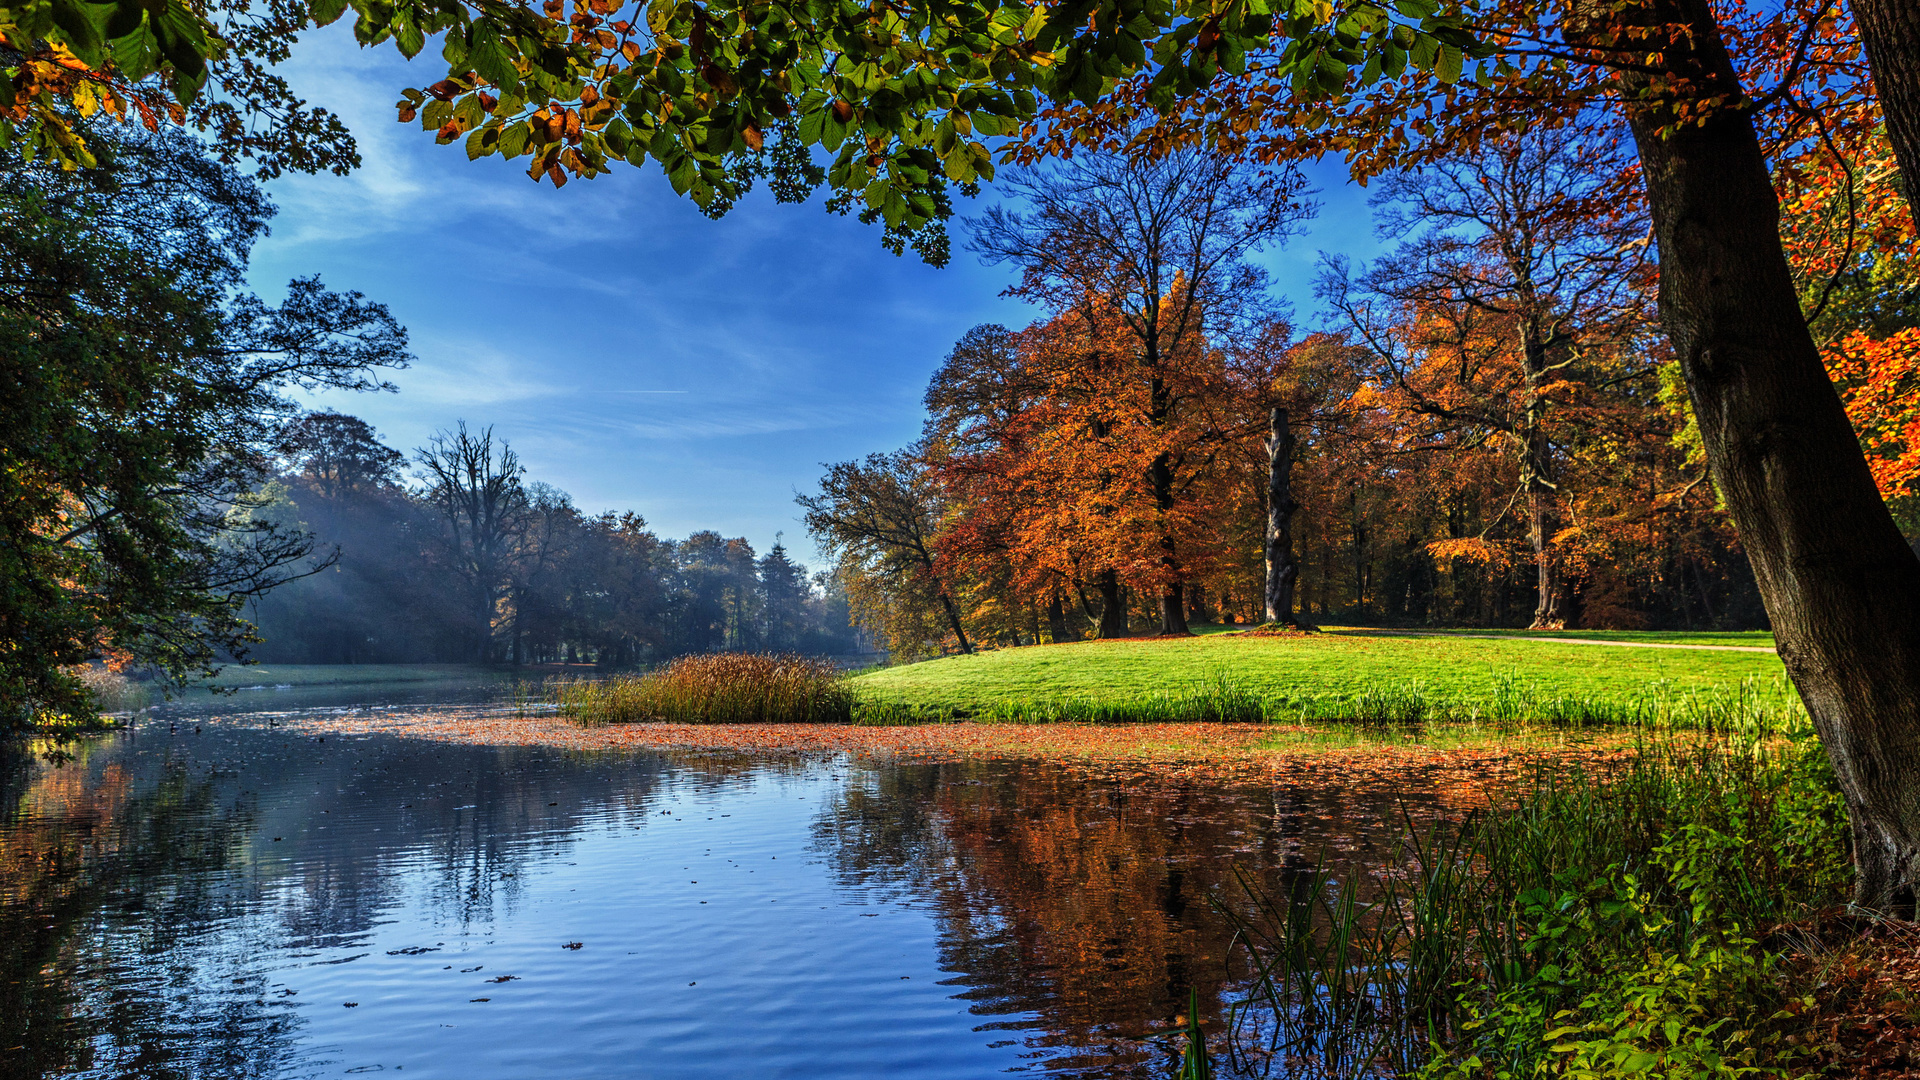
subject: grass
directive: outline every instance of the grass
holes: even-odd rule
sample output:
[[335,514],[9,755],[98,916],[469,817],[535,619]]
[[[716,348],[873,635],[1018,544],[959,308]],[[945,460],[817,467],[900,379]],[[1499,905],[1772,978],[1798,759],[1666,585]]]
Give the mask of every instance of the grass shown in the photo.
[[1327,627],[1329,631],[1336,633],[1370,634],[1413,633],[1441,636],[1506,637],[1518,638],[1537,637],[1595,640],[1637,644],[1681,644],[1772,649],[1776,645],[1771,631],[1709,631],[1701,632],[1677,631],[1551,630],[1506,629],[1409,630],[1403,631],[1340,627]]
[[1845,815],[1825,754],[1813,738],[1762,741],[1735,739],[1646,743],[1608,771],[1542,773],[1477,818],[1449,832],[1404,833],[1394,875],[1309,864],[1291,876],[1285,895],[1268,895],[1242,876],[1244,907],[1222,896],[1222,908],[1239,921],[1236,955],[1253,989],[1231,1015],[1234,1053],[1297,1064],[1288,1075],[1338,1077],[1409,1075],[1425,1080],[1493,1080],[1500,1077],[1732,1077],[1795,1075],[1836,1054],[1822,1040],[1832,1003],[1815,1002],[1799,922],[1841,901],[1849,872]]
[[1476,638],[1315,636],[1265,639],[1219,634],[1183,639],[1141,639],[1000,650],[865,672],[852,680],[865,722],[905,723],[960,719],[1006,722],[1152,722],[1232,719],[1302,723],[1335,722],[1392,730],[1435,721],[1497,725],[1611,726],[1640,725],[1736,729],[1793,729],[1804,725],[1804,715],[1776,657],[1763,654],[1618,648]]
[[722,653],[685,656],[654,673],[598,679],[558,679],[536,689],[540,698],[558,705],[564,715],[589,723],[664,721],[680,723],[844,723],[853,719],[854,699],[847,678],[829,662],[808,658],[757,654]]

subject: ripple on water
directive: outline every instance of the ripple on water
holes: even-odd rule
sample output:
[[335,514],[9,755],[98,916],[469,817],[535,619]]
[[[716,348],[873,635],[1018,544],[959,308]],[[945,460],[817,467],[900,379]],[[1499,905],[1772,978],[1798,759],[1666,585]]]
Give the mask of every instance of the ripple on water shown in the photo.
[[1235,863],[1275,880],[1300,866],[1302,847],[1365,842],[1365,822],[1393,810],[1332,791],[1101,778],[1039,761],[861,761],[842,755],[725,756],[464,745],[375,734],[326,738],[254,722],[208,722],[200,734],[173,734],[164,722],[82,746],[68,764],[12,761],[0,776],[1,944],[39,966],[4,974],[0,1014],[24,1018],[7,1075],[298,1077],[388,1072],[413,1077],[969,1077],[1039,1068],[1067,1076],[1163,1076],[1167,1049],[1147,1036],[1197,986],[1210,1004],[1233,992],[1223,962],[1228,928],[1207,897],[1223,894]]

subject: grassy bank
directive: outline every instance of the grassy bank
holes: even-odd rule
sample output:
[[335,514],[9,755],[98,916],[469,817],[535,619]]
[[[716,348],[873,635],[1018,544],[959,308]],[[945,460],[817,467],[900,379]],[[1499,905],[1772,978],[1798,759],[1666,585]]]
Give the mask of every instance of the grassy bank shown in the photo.
[[[1213,634],[1191,638],[1107,641],[1021,648],[946,658],[865,673],[852,680],[868,722],[916,722],[963,719],[1009,722],[1081,721],[1086,722],[1233,720],[1405,724],[1436,720],[1503,723],[1654,724],[1691,727],[1796,726],[1802,714],[1777,657],[1763,653],[1631,648],[1481,638],[1322,635],[1283,637]],[[1659,634],[1660,644],[1685,643],[1681,635]]]

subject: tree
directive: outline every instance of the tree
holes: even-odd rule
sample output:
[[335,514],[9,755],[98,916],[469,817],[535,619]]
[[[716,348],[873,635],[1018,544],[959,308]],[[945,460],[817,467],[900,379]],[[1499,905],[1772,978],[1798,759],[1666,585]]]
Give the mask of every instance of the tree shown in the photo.
[[1899,0],[1849,0],[1872,73],[1886,125],[1886,133],[1902,174],[1906,179],[1904,193],[1910,206],[1920,211],[1920,10]]
[[910,450],[831,465],[816,494],[797,497],[809,530],[825,554],[836,559],[857,617],[888,640],[890,651],[913,656],[942,634],[929,624],[942,619],[959,653],[971,653],[973,648],[951,589],[938,570],[933,540],[942,510],[939,492],[919,464],[917,454]]
[[[1010,292],[1077,320],[1088,339],[1112,350],[1120,374],[1142,384],[1138,409],[1146,425],[1164,433],[1187,404],[1178,367],[1205,366],[1208,346],[1262,312],[1265,277],[1244,260],[1250,253],[1295,233],[1312,211],[1300,198],[1305,183],[1295,171],[1249,170],[1212,154],[1182,149],[1153,159],[1087,155],[1010,183],[1009,190],[1034,208],[1029,214],[994,207],[974,226],[974,247],[988,263],[1011,262],[1022,275]],[[1156,531],[1161,634],[1187,634],[1184,590],[1191,571],[1183,565],[1176,532],[1163,522]],[[1183,483],[1181,446],[1159,447],[1145,467],[1155,508],[1162,516],[1173,514]]]
[[[1651,387],[1655,370],[1648,348],[1653,270],[1642,243],[1648,227],[1638,201],[1620,191],[1625,169],[1610,131],[1541,130],[1491,141],[1476,153],[1443,159],[1422,170],[1392,174],[1375,200],[1383,209],[1381,231],[1403,242],[1351,288],[1337,264],[1320,291],[1389,369],[1397,408],[1431,438],[1509,442],[1517,469],[1515,501],[1524,498],[1529,552],[1537,574],[1533,628],[1557,628],[1565,624],[1562,559],[1553,542],[1563,525],[1567,498],[1561,464],[1573,433],[1598,423],[1614,390],[1636,379]],[[1393,331],[1376,324],[1375,299],[1389,305]]]
[[281,431],[278,452],[289,460],[302,476],[323,499],[335,500],[374,490],[398,487],[406,456],[380,442],[373,428],[361,419],[329,410],[309,413],[287,424]]
[[172,680],[214,671],[223,656],[243,656],[254,635],[243,614],[246,599],[311,569],[311,538],[255,513],[291,388],[373,389],[379,365],[405,365],[405,334],[384,308],[357,295],[327,292],[315,278],[293,281],[286,301],[273,307],[241,290],[249,249],[272,211],[255,187],[181,136],[136,134],[95,139],[100,168],[82,173],[0,156],[0,404],[0,578],[0,724],[19,726],[38,714],[81,713],[90,701],[69,668],[94,659],[154,667]]
[[493,636],[503,590],[510,581],[516,549],[528,527],[531,510],[522,479],[524,471],[516,455],[504,441],[495,455],[491,426],[474,436],[461,421],[453,432],[440,432],[414,454],[425,485],[423,496],[439,512],[444,555],[449,565],[466,584],[469,597],[469,631],[474,661],[485,665],[493,660]]
[[764,629],[760,637],[767,649],[778,652],[792,652],[798,649],[805,620],[805,605],[811,595],[805,567],[792,561],[777,536],[775,544],[759,562],[757,567]]
[[1661,259],[1660,315],[1682,364],[1715,481],[1733,513],[1758,578],[1783,659],[1820,732],[1847,798],[1855,845],[1857,903],[1911,912],[1920,871],[1920,776],[1911,767],[1910,746],[1920,734],[1920,565],[1899,533],[1877,489],[1801,312],[1778,236],[1778,204],[1750,115],[1736,105],[1748,99],[1713,13],[1705,0],[1652,0],[1638,16],[1662,48],[1665,74],[1682,79],[1695,93],[1680,100],[1649,94],[1649,76],[1630,72],[1622,81],[1637,94],[1626,111],[1643,166]]

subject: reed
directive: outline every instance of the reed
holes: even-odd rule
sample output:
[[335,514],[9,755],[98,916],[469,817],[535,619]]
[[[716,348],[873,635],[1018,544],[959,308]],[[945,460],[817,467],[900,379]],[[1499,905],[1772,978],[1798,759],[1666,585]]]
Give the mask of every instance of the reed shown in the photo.
[[593,679],[559,679],[543,685],[541,695],[564,715],[588,723],[663,721],[683,723],[846,723],[853,719],[855,697],[843,674],[830,663],[811,658],[761,654],[721,653],[682,657],[659,670],[641,675]]
[[1417,1075],[1430,1080],[1469,1080],[1498,1076],[1577,1076],[1634,1075],[1743,1076],[1787,1068],[1807,1046],[1806,1022],[1781,1007],[1793,993],[1782,981],[1779,946],[1764,946],[1765,929],[1842,899],[1848,870],[1846,823],[1825,755],[1812,739],[1761,741],[1738,738],[1647,742],[1619,766],[1584,772],[1542,772],[1491,808],[1451,829],[1420,831],[1408,821],[1386,876],[1305,863],[1284,875],[1284,895],[1272,895],[1240,874],[1241,902],[1218,901],[1236,925],[1235,954],[1246,966],[1248,993],[1229,1010],[1232,1052],[1248,1059],[1283,1061],[1291,1076],[1337,1078]]

